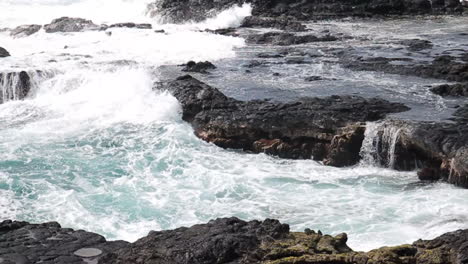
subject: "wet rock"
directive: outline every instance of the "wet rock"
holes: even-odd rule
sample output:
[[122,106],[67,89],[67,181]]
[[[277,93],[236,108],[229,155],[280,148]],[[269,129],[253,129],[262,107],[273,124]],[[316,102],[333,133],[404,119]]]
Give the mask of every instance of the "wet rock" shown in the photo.
[[100,235],[80,230],[76,231],[71,229],[63,228],[55,222],[40,224],[32,224],[7,220],[0,223],[0,258],[4,261],[1,263],[61,263],[59,264],[78,263],[82,264],[89,263],[97,263],[102,254],[96,254],[99,252],[104,253],[113,252],[128,245],[127,242],[120,241],[108,242]]
[[[343,17],[397,16],[401,15],[418,14],[426,14],[430,15],[439,14],[460,14],[463,10],[462,3],[457,0],[401,0],[397,1],[387,0],[359,0],[353,1],[331,0],[326,1],[318,0],[310,0],[306,1],[300,0],[281,1],[261,0],[248,0],[247,3],[251,3],[253,8],[252,15],[257,17],[282,18],[292,18],[295,20],[310,20]],[[166,22],[172,22],[181,23],[187,21],[201,21],[211,16],[236,4],[239,5],[245,2],[241,0],[222,0],[218,1],[212,0],[180,0],[176,1],[170,0],[156,1],[148,6],[149,13],[155,16],[162,16]]]
[[137,241],[130,246],[107,256],[99,263],[111,263],[115,264],[124,263],[163,263],[167,264],[190,263],[255,263],[249,259],[254,258],[253,254],[260,246],[263,241],[281,239],[288,235],[290,226],[282,224],[276,220],[255,221],[247,222],[234,218],[224,218],[215,220],[203,225],[196,225],[190,228],[180,228],[170,231],[150,232],[148,236]]
[[435,94],[437,94],[443,96],[463,96],[467,97],[468,95],[468,82],[464,82],[466,83],[461,83],[450,85],[446,84],[434,87],[429,90]]
[[79,18],[62,17],[60,18],[54,19],[51,23],[44,26],[44,28],[47,33],[66,32],[79,32],[89,30],[97,30],[101,28],[90,20]]
[[218,29],[214,30],[206,29],[205,31],[210,33],[217,34],[221,35],[228,36],[238,37],[239,35],[236,28],[226,28],[222,29]]
[[468,259],[468,230],[460,230],[445,234],[432,240],[419,240],[410,245],[403,245],[391,247],[384,247],[367,252],[354,252],[347,244],[348,236],[344,233],[332,236],[306,229],[304,233],[289,231],[289,226],[276,220],[253,221],[247,222],[234,217],[213,220],[206,224],[202,224],[165,231],[152,231],[146,236],[133,243],[118,241],[108,242],[100,235],[83,231],[63,228],[57,223],[32,224],[7,220],[0,223],[0,263],[63,263],[80,264],[93,263],[108,264],[131,263],[162,264],[191,263],[195,264],[212,263],[234,263],[293,264],[301,263],[324,264],[454,264],[466,263]]
[[153,32],[162,34],[166,33],[164,29],[159,29],[161,30],[156,30]]
[[314,42],[320,42],[337,41],[338,39],[337,37],[330,35],[317,36],[313,35],[296,35],[291,33],[277,32],[267,32],[269,33],[250,35],[247,38],[247,42],[253,44],[264,44],[284,46],[304,44]]
[[20,100],[25,98],[28,94],[31,88],[31,82],[29,74],[24,71],[19,72],[8,72],[0,73],[0,104],[12,100]]
[[299,22],[288,18],[282,17],[277,18],[265,17],[261,17],[252,16],[245,18],[240,27],[251,28],[274,28],[282,30],[299,32],[302,31],[306,31],[306,26]]
[[[408,75],[429,78],[445,79],[449,81],[468,82],[468,63],[461,61],[457,58],[451,56],[445,55],[435,57],[433,61],[429,63],[417,63],[407,59],[403,58],[368,57],[360,57],[348,56],[346,55],[349,51],[338,54],[342,57],[340,59],[343,66],[354,70],[379,71],[393,74]],[[400,62],[402,61],[409,62],[404,65],[394,62]]]
[[1,47],[0,48],[0,58],[5,57],[6,57],[10,56],[9,52],[5,49]]
[[310,77],[306,77],[304,80],[308,82],[319,81],[319,80],[323,80],[324,79],[320,76],[308,76]]
[[227,97],[218,90],[199,81],[190,76],[183,76],[174,81],[161,85],[158,89],[167,90],[173,94],[181,103],[183,111],[183,119],[192,124],[196,135],[204,140],[225,148],[241,149],[257,153],[266,153],[284,158],[299,159],[308,159],[313,158],[334,166],[347,166],[355,164],[359,159],[359,149],[362,142],[364,130],[362,122],[383,119],[386,114],[408,110],[405,106],[379,99],[366,99],[355,96],[334,96],[323,98],[304,98],[295,102],[287,103],[280,103],[265,101],[252,101],[244,102]]
[[182,71],[187,72],[193,72],[204,73],[204,74],[208,73],[208,70],[216,69],[216,66],[211,63],[212,62],[207,61],[203,62],[198,62],[190,61],[186,64],[180,66],[185,66],[182,70]]
[[196,0],[164,0],[162,1],[156,1],[148,5],[147,9],[150,16],[159,17],[166,23],[183,23],[189,21],[199,22],[214,16],[218,13],[235,5],[241,5],[245,2],[242,0],[204,0],[200,1]]
[[41,25],[36,25],[32,24],[34,25],[25,25],[19,26],[14,29],[10,32],[10,35],[16,37],[25,37],[29,36],[38,32],[42,27]]
[[468,188],[468,106],[458,109],[454,117],[454,122],[427,122],[405,121],[387,121],[378,130],[378,145],[375,146],[378,154],[376,159],[381,165],[388,166],[390,163],[394,169],[401,170],[419,170],[418,174],[421,180],[429,180],[433,181],[442,180],[458,186]]
[[152,25],[150,24],[142,23],[144,24],[137,24],[132,22],[128,22],[126,23],[118,23],[110,25],[109,28],[129,28],[146,29],[152,29]]
[[403,45],[408,46],[408,50],[411,51],[420,51],[430,49],[433,47],[433,43],[427,40],[415,39],[407,39],[409,40],[404,40],[400,42]]

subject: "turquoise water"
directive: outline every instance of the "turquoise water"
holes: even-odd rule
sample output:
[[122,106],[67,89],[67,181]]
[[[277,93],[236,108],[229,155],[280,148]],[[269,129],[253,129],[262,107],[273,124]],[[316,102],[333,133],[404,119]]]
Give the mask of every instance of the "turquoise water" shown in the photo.
[[238,24],[250,11],[248,6],[232,9],[202,24],[160,25],[144,15],[146,1],[94,0],[67,1],[51,0],[26,5],[24,1],[3,1],[0,6],[9,15],[0,17],[0,28],[29,23],[44,23],[62,15],[81,16],[97,22],[152,22],[154,28],[165,27],[166,35],[143,30],[112,29],[112,37],[100,31],[68,34],[48,34],[41,32],[26,38],[12,38],[5,32],[0,32],[0,42],[13,56],[2,60],[1,71],[40,70],[45,74],[33,74],[34,87],[30,96],[25,101],[11,101],[0,105],[0,219],[14,219],[34,222],[57,221],[65,227],[84,229],[102,234],[109,239],[122,239],[132,241],[147,234],[151,230],[168,229],[202,223],[217,217],[236,216],[246,220],[254,219],[277,218],[299,231],[307,227],[333,234],[348,232],[350,246],[360,251],[386,245],[409,243],[419,238],[430,238],[448,231],[468,227],[468,191],[444,183],[420,184],[415,172],[400,172],[374,167],[370,164],[343,169],[324,166],[311,160],[295,161],[222,149],[195,138],[191,127],[181,120],[180,105],[170,94],[152,91],[153,83],[158,80],[160,65],[176,65],[192,60],[218,60],[236,57],[236,49],[244,46],[243,39],[198,32],[207,27],[214,29]]
[[[4,125],[0,130],[0,219],[10,218],[34,222],[57,221],[64,226],[89,230],[105,235],[109,239],[135,240],[151,230],[169,229],[204,222],[217,217],[235,216],[245,219],[277,218],[291,225],[295,231],[308,227],[330,233],[349,232],[350,245],[357,249],[368,249],[382,245],[406,243],[421,237],[428,238],[450,230],[468,226],[466,191],[443,183],[419,184],[415,172],[406,173],[366,166],[342,169],[323,166],[313,161],[294,161],[221,149],[196,138],[190,126],[180,119],[180,105],[171,95],[152,91],[152,74],[145,68],[121,68],[113,71],[85,72],[80,79],[73,74],[59,74],[37,86],[37,96],[21,102],[9,102],[0,106],[0,119]],[[74,85],[62,86],[75,80]]]

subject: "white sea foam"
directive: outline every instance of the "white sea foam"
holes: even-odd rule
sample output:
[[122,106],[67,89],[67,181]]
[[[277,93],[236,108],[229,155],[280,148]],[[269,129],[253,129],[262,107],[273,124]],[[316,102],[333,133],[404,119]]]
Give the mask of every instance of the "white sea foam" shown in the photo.
[[[201,223],[217,217],[237,216],[244,219],[276,218],[291,224],[293,230],[301,230],[307,227],[329,233],[348,232],[353,249],[364,250],[384,245],[408,243],[418,238],[429,238],[454,229],[468,227],[466,196],[468,191],[443,184],[420,185],[414,172],[405,173],[369,166],[342,169],[327,167],[313,161],[291,161],[221,149],[196,138],[191,127],[180,119],[180,104],[171,95],[152,91],[154,67],[165,64],[176,64],[192,60],[215,60],[236,55],[234,49],[244,44],[242,39],[215,35],[195,30],[237,25],[242,17],[250,12],[248,6],[231,8],[214,19],[201,23],[178,26],[166,24],[168,35],[145,30],[113,29],[111,38],[103,32],[90,32],[66,34],[48,34],[41,32],[26,38],[14,39],[0,32],[0,41],[14,56],[4,59],[3,70],[45,67],[52,73],[45,79],[32,78],[38,82],[34,94],[25,101],[8,102],[0,107],[0,219],[11,218],[35,222],[56,221],[67,227],[80,228],[104,234],[109,239],[135,240],[153,229],[159,230]],[[1,27],[29,23],[44,23],[53,18],[65,15],[85,17],[100,22],[147,21],[141,14],[145,1],[82,1],[36,1],[29,7],[30,1],[1,1],[0,10],[7,10],[7,17],[0,17]]]

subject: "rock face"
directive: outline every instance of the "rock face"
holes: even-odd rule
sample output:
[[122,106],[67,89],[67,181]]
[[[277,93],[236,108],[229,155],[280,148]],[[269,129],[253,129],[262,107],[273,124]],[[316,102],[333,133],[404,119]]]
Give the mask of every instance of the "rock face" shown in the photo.
[[12,100],[20,100],[25,98],[29,92],[31,88],[31,82],[29,74],[24,71],[19,72],[0,73],[0,104]]
[[93,23],[92,21],[80,18],[60,17],[62,18],[55,19],[49,24],[45,25],[44,28],[47,33],[66,32],[78,32],[88,30],[94,30],[99,29],[99,26]]
[[[459,0],[401,0],[397,1],[391,0],[356,0],[352,1],[332,0],[325,1],[319,0],[307,0],[309,1],[295,0],[284,1],[276,0],[248,0],[244,2],[252,4],[253,9],[252,15],[262,17],[291,17],[301,20],[307,20],[323,18],[345,17],[352,16],[367,17],[375,15],[397,15],[420,14],[444,14],[448,13],[453,14],[460,13],[464,10]],[[207,15],[226,9],[236,4],[242,4],[244,0],[223,0],[219,1],[211,0],[162,0],[149,5],[149,11],[155,15],[161,15],[166,21],[179,23],[190,20],[199,21],[206,19]]]
[[149,14],[153,16],[160,16],[165,22],[176,23],[182,23],[188,21],[202,21],[218,12],[229,8],[236,4],[240,5],[245,1],[241,0],[205,0],[201,1],[197,0],[166,0],[162,1],[157,1],[148,5]]
[[[391,163],[394,169],[401,170],[412,170],[419,169],[418,175],[421,180],[428,180],[432,181],[443,180],[458,186],[468,188],[468,106],[458,109],[453,123],[441,122],[422,122],[400,121],[390,121],[386,122],[379,128],[378,137],[378,145],[374,146],[378,150],[376,159],[380,164],[386,166]],[[395,134],[391,137],[396,138],[395,142],[390,142],[386,140],[385,133],[393,129]]]
[[195,264],[214,263],[251,264],[255,263],[272,264],[291,264],[296,263],[319,264],[463,264],[468,262],[468,230],[461,230],[445,234],[433,240],[419,240],[410,245],[404,245],[393,247],[385,247],[367,252],[356,252],[347,246],[348,236],[344,233],[334,236],[327,235],[308,229],[303,232],[289,232],[289,226],[276,220],[254,221],[246,222],[233,217],[214,220],[208,223],[166,231],[152,231],[145,237],[133,243],[121,241],[108,242],[98,234],[61,227],[58,223],[32,224],[7,220],[0,223],[0,261],[5,264],[28,263],[83,264],[89,263],[110,264],[128,263],[137,264],[176,264],[185,263]]
[[32,24],[34,25],[25,25],[19,26],[14,29],[10,32],[10,35],[14,37],[25,37],[29,36],[38,32],[42,27],[41,25],[36,25]]
[[9,52],[5,49],[1,47],[0,48],[0,58],[5,57],[6,57],[10,56]]
[[409,110],[403,105],[379,99],[366,99],[355,96],[335,96],[323,98],[305,98],[296,102],[288,103],[279,103],[264,101],[252,101],[244,102],[227,97],[218,90],[199,81],[190,76],[183,76],[174,81],[160,85],[158,89],[167,90],[173,94],[181,103],[183,110],[183,119],[192,125],[197,136],[204,140],[225,148],[241,149],[257,153],[266,153],[284,158],[301,159],[308,159],[312,158],[334,166],[348,166],[357,163],[360,159],[359,152],[364,136],[364,122],[382,119],[386,114]]
[[55,222],[40,224],[30,224],[26,222],[15,222],[7,220],[0,223],[0,258],[2,264],[15,264],[19,263],[26,264],[39,263],[50,264],[55,263],[60,264],[97,263],[100,257],[108,252],[113,252],[123,247],[127,246],[127,242],[122,241],[108,242],[100,235],[80,230],[76,231],[68,228],[62,228],[59,224]]

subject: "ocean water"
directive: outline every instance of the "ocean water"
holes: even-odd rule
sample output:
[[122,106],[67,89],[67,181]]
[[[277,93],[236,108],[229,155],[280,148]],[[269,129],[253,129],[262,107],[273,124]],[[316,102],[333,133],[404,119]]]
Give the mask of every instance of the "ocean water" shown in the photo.
[[[181,64],[191,59],[217,61],[235,58],[246,44],[242,38],[221,36],[199,31],[237,25],[251,10],[250,6],[234,7],[204,22],[181,25],[163,25],[145,15],[147,1],[101,0],[62,0],[36,1],[2,0],[0,4],[0,28],[32,23],[47,23],[54,18],[67,15],[92,19],[95,23],[132,22],[152,23],[154,28],[164,28],[168,34],[156,34],[152,30],[112,29],[112,37],[100,32],[53,34],[41,32],[25,38],[11,38],[7,32],[0,32],[0,45],[10,51],[12,57],[2,59],[1,71],[27,70],[32,73],[34,84],[32,94],[25,101],[10,101],[0,106],[0,219],[14,219],[34,222],[57,221],[65,227],[84,229],[102,234],[108,239],[121,239],[133,241],[153,230],[169,229],[206,222],[213,218],[235,216],[245,220],[275,218],[290,224],[293,230],[300,231],[306,227],[332,234],[347,232],[350,238],[349,245],[355,250],[366,250],[385,245],[409,243],[419,238],[429,239],[448,231],[468,227],[468,191],[443,183],[424,184],[419,182],[415,172],[399,172],[374,166],[371,161],[349,168],[327,167],[310,160],[288,160],[221,149],[196,138],[190,126],[181,120],[181,107],[169,93],[152,91],[153,83],[162,77],[157,66]],[[372,144],[365,144],[362,151],[365,157],[372,152]],[[368,143],[377,124],[369,124]]]

